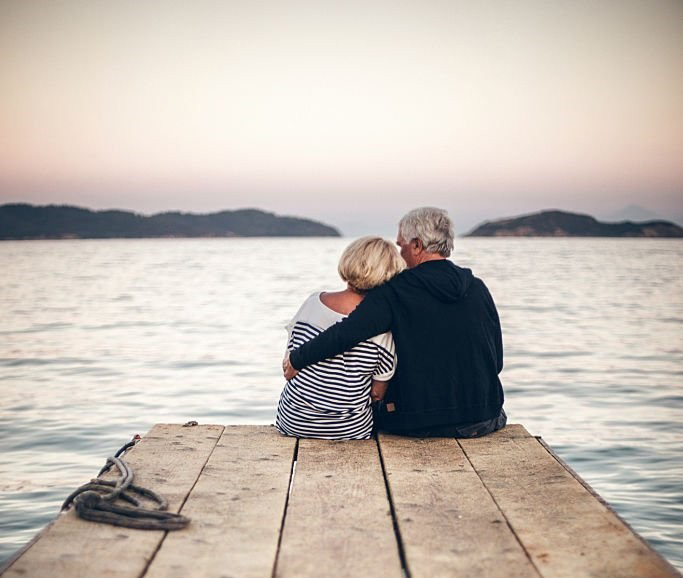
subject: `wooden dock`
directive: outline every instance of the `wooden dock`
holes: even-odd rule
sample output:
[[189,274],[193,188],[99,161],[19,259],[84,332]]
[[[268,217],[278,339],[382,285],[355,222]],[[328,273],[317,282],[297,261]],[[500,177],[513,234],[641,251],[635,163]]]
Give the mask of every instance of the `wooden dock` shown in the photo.
[[262,577],[451,577],[670,577],[681,575],[628,527],[593,491],[523,427],[515,424],[481,439],[461,440],[445,438],[419,439],[380,435],[378,440],[338,442],[283,437],[270,426],[157,425],[125,457],[136,472],[136,482],[168,497],[170,509],[193,519],[186,529],[170,532],[127,529],[80,520],[72,508],[61,515],[3,570],[3,577],[221,578]]

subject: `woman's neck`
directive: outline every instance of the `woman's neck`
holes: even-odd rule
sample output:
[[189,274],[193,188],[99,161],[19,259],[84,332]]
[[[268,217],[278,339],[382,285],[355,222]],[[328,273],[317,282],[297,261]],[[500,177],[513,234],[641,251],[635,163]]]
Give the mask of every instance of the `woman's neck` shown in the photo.
[[347,288],[341,291],[333,292],[325,292],[320,294],[320,299],[323,304],[334,311],[341,314],[347,315],[353,311],[365,296],[350,286],[347,286]]

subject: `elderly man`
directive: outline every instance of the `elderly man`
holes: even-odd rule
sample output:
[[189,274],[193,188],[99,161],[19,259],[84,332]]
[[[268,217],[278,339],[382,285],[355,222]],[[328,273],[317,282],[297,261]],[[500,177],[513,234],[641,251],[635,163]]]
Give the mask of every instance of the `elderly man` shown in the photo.
[[445,211],[432,208],[419,208],[408,213],[400,220],[397,243],[408,268],[385,284],[373,289],[349,316],[291,353],[283,364],[286,378],[291,379],[297,370],[345,351],[361,341],[388,331],[393,333],[398,359],[397,369],[376,415],[376,424],[379,429],[403,435],[473,437],[485,435],[504,426],[507,418],[503,409],[503,391],[498,375],[504,365],[500,324],[495,305],[484,283],[468,269],[460,268],[447,259],[453,248],[453,227]]

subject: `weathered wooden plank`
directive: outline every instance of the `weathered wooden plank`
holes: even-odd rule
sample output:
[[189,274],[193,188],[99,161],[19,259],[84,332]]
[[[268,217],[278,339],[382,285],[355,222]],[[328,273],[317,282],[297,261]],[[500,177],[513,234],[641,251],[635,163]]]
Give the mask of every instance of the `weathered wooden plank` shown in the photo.
[[227,576],[244,578],[253,577],[271,577],[273,570],[285,507],[297,438],[281,436],[272,426],[227,426],[222,436],[182,510],[183,514],[192,518],[191,526],[181,531],[169,533],[144,578],[197,578]]
[[468,458],[506,517],[514,531],[539,570],[544,577],[632,577],[654,578],[680,576],[671,566],[636,535],[612,512],[601,503],[533,438],[518,424],[482,438],[459,441]]
[[409,572],[412,578],[448,576],[499,577],[525,577],[538,575],[490,495],[473,469],[455,439],[441,438],[416,439],[380,434],[379,442]]
[[376,443],[372,440],[337,442],[321,440],[300,440],[296,470],[287,512],[277,566],[277,577],[357,577],[362,576],[401,577],[401,564]]
[[[165,532],[128,529],[85,521],[77,517],[74,510],[70,510],[59,517],[51,527],[18,559],[2,575],[7,578],[57,576],[61,578],[81,578],[89,576],[120,578],[131,578],[141,576]],[[177,512],[197,479],[223,430],[223,426],[198,426],[185,428],[178,425],[157,425],[124,457],[134,470],[137,484],[147,487],[163,495],[169,502],[169,511]]]

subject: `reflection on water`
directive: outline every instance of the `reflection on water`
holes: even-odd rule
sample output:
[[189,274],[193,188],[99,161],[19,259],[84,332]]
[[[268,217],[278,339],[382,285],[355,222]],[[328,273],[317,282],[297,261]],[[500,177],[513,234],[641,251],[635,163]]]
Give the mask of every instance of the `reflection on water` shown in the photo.
[[[144,433],[156,422],[271,423],[282,384],[279,367],[285,344],[284,326],[306,296],[314,291],[340,287],[335,264],[348,239],[198,239],[7,242],[0,243],[0,312],[0,384],[3,394],[0,409],[0,560],[6,558],[54,516],[65,495],[96,473],[104,459],[136,433]],[[554,239],[463,239],[457,241],[455,262],[470,267],[486,281],[499,307],[505,338],[506,364],[503,374],[510,422],[524,424],[531,433],[540,435],[642,535],[679,567],[683,569],[683,462],[681,353],[683,316],[682,241],[670,240]]]

